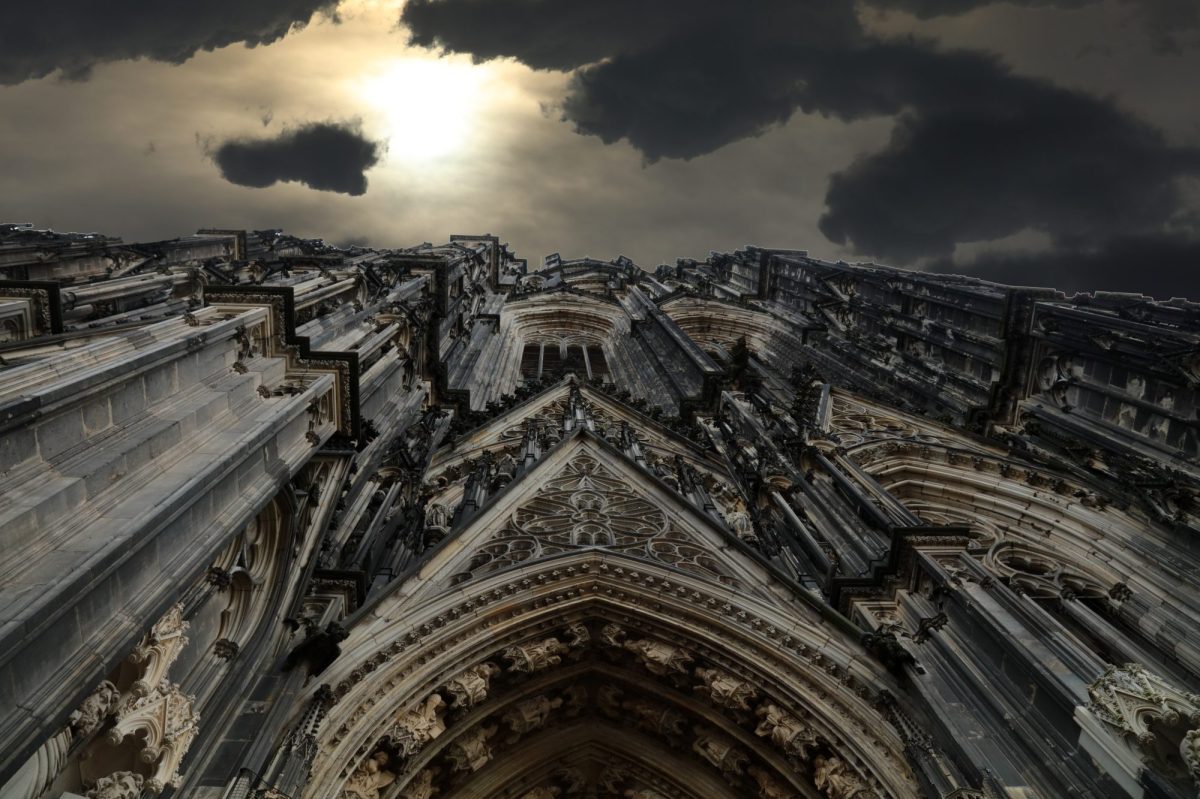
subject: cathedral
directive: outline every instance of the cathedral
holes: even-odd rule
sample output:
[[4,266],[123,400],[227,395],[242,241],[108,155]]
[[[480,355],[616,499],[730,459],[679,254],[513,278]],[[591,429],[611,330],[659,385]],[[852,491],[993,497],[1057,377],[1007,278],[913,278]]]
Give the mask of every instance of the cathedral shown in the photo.
[[943,799],[1188,798],[1200,790],[1200,303],[1112,293],[1075,294],[811,257],[804,251],[752,247],[646,270],[627,258],[526,261],[492,234],[400,248],[339,247],[273,230],[210,229],[155,243],[0,224],[0,796],[4,799]]

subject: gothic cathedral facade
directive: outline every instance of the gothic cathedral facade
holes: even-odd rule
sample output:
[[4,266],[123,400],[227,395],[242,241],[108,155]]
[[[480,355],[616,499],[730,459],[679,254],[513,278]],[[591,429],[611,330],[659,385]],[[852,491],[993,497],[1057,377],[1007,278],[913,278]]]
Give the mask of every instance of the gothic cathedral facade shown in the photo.
[[0,795],[4,799],[576,799],[1195,797],[1200,780],[1200,304],[1123,294],[1080,295],[811,258],[804,251],[749,249],[646,271],[630,261],[550,258],[534,269],[490,234],[400,249],[339,248],[273,231],[208,230],[170,241],[129,244],[114,238],[0,226]]

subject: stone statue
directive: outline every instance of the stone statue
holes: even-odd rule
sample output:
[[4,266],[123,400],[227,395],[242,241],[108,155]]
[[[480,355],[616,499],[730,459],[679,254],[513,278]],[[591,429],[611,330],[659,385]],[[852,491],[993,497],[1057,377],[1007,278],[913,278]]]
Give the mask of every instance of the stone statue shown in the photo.
[[638,639],[631,641],[625,641],[622,645],[625,649],[637,655],[645,667],[652,673],[659,676],[665,676],[673,673],[684,674],[688,673],[688,664],[692,662],[692,657],[683,648],[650,639]]
[[695,671],[695,676],[704,683],[695,687],[696,693],[707,694],[713,703],[719,706],[732,709],[749,710],[749,703],[756,698],[757,692],[748,682],[738,679],[720,669],[699,667]]
[[793,799],[797,795],[791,790],[783,786],[767,771],[756,766],[752,766],[747,769],[747,773],[757,784],[759,791],[759,799]]
[[749,762],[748,756],[743,752],[735,747],[732,741],[712,730],[699,727],[695,729],[696,737],[692,746],[693,751],[717,768],[726,776],[734,776],[742,774],[744,768]]
[[566,632],[569,639],[567,644],[570,649],[578,650],[586,647],[591,642],[591,635],[586,625],[577,622],[570,625],[566,628]]
[[70,715],[69,724],[73,732],[80,737],[85,737],[95,732],[103,723],[105,718],[114,711],[120,699],[120,693],[112,683],[106,680],[102,682],[84,701],[79,708]]
[[813,760],[813,778],[815,786],[829,799],[873,799],[877,794],[865,785],[860,777],[850,771],[845,761],[836,756],[817,755]]
[[613,647],[621,647],[621,642],[626,636],[626,631],[617,624],[609,623],[604,626],[601,631],[601,639],[605,645]]
[[443,717],[445,702],[439,694],[433,693],[423,703],[414,709],[398,717],[391,731],[391,739],[405,758],[417,753],[430,741],[438,737],[446,729]]
[[378,751],[362,762],[346,783],[341,799],[379,799],[383,789],[392,784],[396,779],[396,774],[387,769],[390,759],[386,752]]
[[635,721],[639,728],[656,735],[678,736],[684,734],[686,723],[686,718],[668,706],[653,703],[642,699],[624,701],[621,706]]
[[648,788],[626,789],[622,795],[628,799],[668,799],[665,795],[655,790]]
[[602,714],[611,718],[617,718],[621,717],[621,697],[623,693],[621,689],[612,685],[602,685],[597,690],[596,705]]
[[446,758],[455,771],[475,772],[492,759],[492,750],[488,740],[498,732],[498,726],[493,724],[485,726],[478,726],[458,737],[448,748]]
[[553,637],[549,637],[540,641],[514,646],[505,650],[503,657],[510,662],[509,670],[518,673],[532,673],[560,664],[563,656],[570,652],[569,647]]
[[807,761],[818,742],[816,733],[809,727],[777,706],[771,703],[764,703],[757,708],[756,715],[760,719],[755,731],[759,737],[770,737],[771,741],[788,757],[801,761]]
[[577,717],[588,708],[588,693],[586,688],[580,684],[572,684],[563,689],[561,694],[564,700],[563,714],[571,718]]
[[629,771],[624,767],[616,765],[608,765],[600,774],[597,780],[597,786],[602,794],[623,795],[622,785],[630,779]]
[[1180,753],[1193,781],[1200,793],[1200,729],[1195,729],[1185,733],[1180,746]]
[[727,517],[727,521],[731,530],[743,541],[753,542],[758,540],[749,514],[744,510],[739,509],[731,513]]
[[552,776],[560,785],[564,786],[564,796],[579,796],[586,790],[589,783],[588,776],[578,767],[569,767],[556,770]]
[[457,710],[464,710],[475,706],[486,698],[490,689],[490,680],[502,670],[493,662],[484,662],[471,667],[449,680],[442,689],[450,698],[451,705]]
[[424,769],[415,776],[404,789],[401,795],[401,799],[429,799],[439,791],[432,785],[438,769]]
[[426,506],[425,527],[428,530],[433,530],[444,531],[448,530],[451,516],[449,509],[444,504],[437,502],[433,502]]
[[123,770],[99,779],[95,784],[86,794],[87,799],[137,799],[141,794],[144,783],[144,776]]
[[546,723],[551,713],[563,705],[564,699],[557,697],[551,699],[543,695],[541,695],[516,703],[503,717],[503,721],[512,731],[514,735],[510,738],[510,742],[514,742],[526,733],[542,728]]

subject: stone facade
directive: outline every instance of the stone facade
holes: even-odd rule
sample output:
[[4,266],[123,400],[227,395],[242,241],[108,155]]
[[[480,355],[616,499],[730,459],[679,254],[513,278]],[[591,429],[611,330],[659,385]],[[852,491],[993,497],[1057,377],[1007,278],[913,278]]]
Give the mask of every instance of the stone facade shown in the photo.
[[213,230],[150,244],[0,225],[0,797],[368,799],[633,797],[642,799],[1195,796],[1200,778],[1200,304],[1115,294],[1078,295],[809,258],[803,251],[749,249],[646,271],[629,261],[549,259],[536,271],[490,234],[401,249],[338,248],[274,231]]

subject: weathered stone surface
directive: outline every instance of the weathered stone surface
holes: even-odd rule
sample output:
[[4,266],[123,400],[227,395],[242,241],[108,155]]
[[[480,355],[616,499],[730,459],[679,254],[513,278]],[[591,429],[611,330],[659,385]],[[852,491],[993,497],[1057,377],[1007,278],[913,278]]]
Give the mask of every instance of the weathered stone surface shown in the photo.
[[749,249],[645,272],[628,260],[550,259],[537,271],[490,234],[401,249],[338,248],[272,231],[212,230],[129,249],[116,239],[37,232],[42,249],[10,230],[0,248],[0,795],[118,797],[152,794],[363,799],[480,796],[764,797],[1185,796],[1200,787],[1200,645],[1200,564],[1193,541],[1200,530],[1200,305],[1104,293],[1070,300],[1051,291],[811,258],[801,251]]

